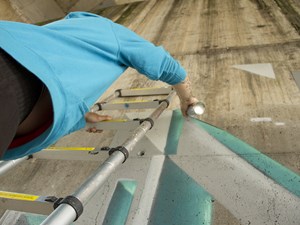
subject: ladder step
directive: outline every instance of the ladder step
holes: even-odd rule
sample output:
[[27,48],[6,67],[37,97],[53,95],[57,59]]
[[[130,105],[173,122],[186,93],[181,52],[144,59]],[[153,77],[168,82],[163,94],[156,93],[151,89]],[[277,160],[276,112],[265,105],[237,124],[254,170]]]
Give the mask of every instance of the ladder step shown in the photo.
[[91,128],[95,128],[99,130],[127,130],[129,131],[136,128],[136,127],[140,125],[140,123],[139,121],[131,120],[110,120],[108,121],[104,121],[96,123],[87,123],[85,128],[87,129]]
[[33,158],[45,159],[58,160],[78,160],[97,161],[103,161],[108,155],[107,151],[102,150],[102,148],[88,147],[50,147],[48,148],[33,154]]
[[146,96],[165,95],[167,95],[174,89],[171,87],[166,87],[168,88],[163,87],[161,88],[143,88],[125,89],[121,89],[116,91],[120,93],[119,96],[119,97],[123,97]]
[[159,101],[126,101],[128,102],[124,102],[106,103],[99,103],[101,106],[101,110],[121,110],[138,109],[147,109],[154,108],[158,107],[159,103]]
[[32,195],[20,193],[8,192],[0,191],[0,202],[1,200],[0,208],[3,209],[13,210],[18,211],[34,213],[47,215],[51,213],[53,210],[53,202],[49,202],[45,200],[49,197],[43,196]]
[[91,112],[95,112],[103,110],[109,110],[140,109],[145,109],[156,108],[158,105],[158,101],[132,101],[126,102],[108,103],[111,101],[116,98],[121,97],[132,97],[147,96],[168,95],[174,90],[171,86],[170,87],[154,88],[145,88],[125,89],[121,89],[117,90],[111,95],[106,98],[102,101],[94,104],[91,108],[90,110]]
[[45,150],[60,151],[92,151],[96,149],[93,147],[48,147],[47,149],[43,149]]
[[19,193],[9,192],[0,191],[0,198],[12,199],[21,200],[29,201],[33,201],[37,200],[40,196],[34,195],[23,194]]

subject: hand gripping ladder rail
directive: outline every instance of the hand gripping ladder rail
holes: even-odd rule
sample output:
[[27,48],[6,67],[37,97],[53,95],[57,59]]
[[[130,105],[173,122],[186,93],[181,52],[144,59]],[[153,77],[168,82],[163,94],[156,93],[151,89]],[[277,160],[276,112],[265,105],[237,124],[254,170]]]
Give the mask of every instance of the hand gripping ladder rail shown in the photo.
[[[9,200],[30,200],[25,202],[24,207],[35,208],[35,211],[46,204],[45,211],[49,213],[53,212],[43,221],[42,225],[67,225],[77,220],[82,213],[84,207],[106,180],[114,171],[118,166],[125,162],[134,147],[153,126],[155,121],[168,106],[175,92],[171,87],[168,88],[131,89],[126,90],[124,89],[116,91],[102,102],[95,104],[91,109],[92,112],[108,109],[133,109],[156,108],[148,118],[136,121],[140,125],[132,131],[132,133],[123,144],[124,145],[109,149],[109,156],[105,162],[99,166],[97,170],[71,195],[61,199],[51,196],[45,197],[14,193],[10,193],[3,197],[0,191],[0,200],[7,199],[1,202],[9,203]],[[149,96],[151,95],[168,95],[166,99],[160,100],[138,102],[108,103],[110,101],[118,97],[145,96]],[[0,162],[0,176],[9,169],[27,159],[31,157],[25,157],[20,159],[6,162]],[[37,203],[33,207],[29,204],[33,202]],[[18,203],[14,202],[14,205],[21,205]],[[100,126],[95,126],[98,128],[103,128]],[[13,199],[8,199],[10,195]],[[11,205],[7,204],[11,210]]]

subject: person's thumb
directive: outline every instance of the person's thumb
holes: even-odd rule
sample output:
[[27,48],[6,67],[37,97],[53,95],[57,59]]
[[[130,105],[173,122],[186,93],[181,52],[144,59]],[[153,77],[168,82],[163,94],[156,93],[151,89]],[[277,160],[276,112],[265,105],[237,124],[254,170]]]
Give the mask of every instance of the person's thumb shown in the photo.
[[92,112],[88,112],[85,116],[86,121],[89,122],[94,123],[102,121],[111,120],[112,118],[111,116],[105,115],[99,115],[96,113]]
[[97,117],[98,121],[98,122],[103,121],[112,120],[112,117],[108,115],[98,115],[98,119]]

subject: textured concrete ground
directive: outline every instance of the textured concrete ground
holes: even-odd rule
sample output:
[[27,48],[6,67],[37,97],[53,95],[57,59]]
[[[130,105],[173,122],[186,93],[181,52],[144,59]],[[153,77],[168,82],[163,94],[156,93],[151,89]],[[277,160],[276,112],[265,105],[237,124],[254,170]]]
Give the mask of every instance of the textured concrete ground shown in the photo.
[[[173,56],[179,60],[186,69],[193,82],[194,94],[207,105],[207,110],[201,119],[233,134],[298,174],[300,173],[300,91],[292,76],[292,72],[300,69],[299,53],[300,49],[300,2],[293,0],[253,0],[225,1],[205,0],[201,1],[183,0],[153,0],[101,9],[98,13],[132,29],[142,36],[158,45],[163,45]],[[9,172],[6,176],[1,177],[0,190],[23,192],[45,195],[56,195],[63,196],[73,192],[78,185],[98,166],[97,162],[31,160]],[[99,135],[79,131],[59,141],[56,146],[102,146],[109,145],[114,134],[111,130]],[[159,86],[163,84],[148,80],[130,68],[105,94],[105,97],[114,90],[120,88]],[[265,77],[233,68],[232,65],[271,63],[275,74],[275,79]],[[221,204],[215,201],[213,225],[234,224],[239,224],[239,221]],[[22,20],[5,1],[0,1],[1,11],[1,19]],[[122,117],[125,111],[111,113],[116,117]],[[172,103],[171,108],[178,108],[178,98]],[[4,6],[6,14],[2,14]]]

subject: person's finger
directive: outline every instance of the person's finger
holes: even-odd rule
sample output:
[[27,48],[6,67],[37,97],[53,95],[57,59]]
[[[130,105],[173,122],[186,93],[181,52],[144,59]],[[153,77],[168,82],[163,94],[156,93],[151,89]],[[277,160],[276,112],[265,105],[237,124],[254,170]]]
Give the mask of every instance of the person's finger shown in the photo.
[[107,115],[99,115],[96,113],[92,112],[88,112],[87,114],[86,112],[85,118],[87,122],[88,122],[94,123],[102,121],[111,120],[112,118],[111,116]]
[[108,115],[98,115],[98,119],[99,121],[103,121],[112,120],[112,117]]
[[187,117],[187,108],[185,107],[181,109],[182,115],[185,117]]
[[87,122],[97,122],[97,120],[98,114],[90,112],[88,112],[87,114],[86,112],[85,118]]
[[182,103],[180,104],[181,108],[182,116],[187,117],[187,108],[188,110],[187,104]]

